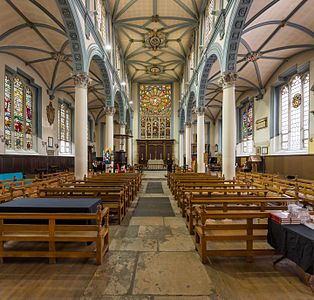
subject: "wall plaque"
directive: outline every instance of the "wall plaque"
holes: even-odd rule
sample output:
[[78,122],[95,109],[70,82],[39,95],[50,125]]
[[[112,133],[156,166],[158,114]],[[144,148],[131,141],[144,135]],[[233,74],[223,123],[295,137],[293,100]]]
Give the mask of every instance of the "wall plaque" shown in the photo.
[[52,104],[52,102],[51,100],[48,106],[47,104],[46,110],[47,114],[47,118],[50,125],[52,125],[54,123],[55,115],[55,109]]
[[256,120],[256,130],[263,129],[263,128],[267,128],[268,125],[267,121],[267,117],[264,118]]

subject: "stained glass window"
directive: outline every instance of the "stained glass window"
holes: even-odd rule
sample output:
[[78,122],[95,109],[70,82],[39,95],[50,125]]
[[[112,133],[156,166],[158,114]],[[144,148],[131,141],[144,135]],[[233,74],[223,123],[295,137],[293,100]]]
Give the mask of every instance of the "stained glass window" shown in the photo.
[[243,153],[252,153],[253,149],[253,104],[254,103],[250,102],[243,108],[242,113],[242,135],[243,149]]
[[288,84],[282,87],[280,95],[281,95],[281,146],[282,150],[296,151],[298,150],[307,149],[308,145],[309,129],[309,74],[307,73],[303,75],[297,75],[292,78]]
[[162,85],[151,85],[142,84],[140,87],[140,106],[141,128],[141,137],[149,139],[151,138],[170,139],[171,129],[172,97],[171,86],[170,84]]
[[58,116],[58,138],[60,142],[60,153],[71,153],[72,149],[71,144],[71,114],[71,110],[67,104],[63,103],[61,103],[60,105],[59,103]]
[[33,100],[34,96],[32,88],[23,81],[20,77],[5,75],[5,96],[4,103],[5,107],[4,132],[5,142],[7,149],[16,150],[29,150],[33,149],[33,121],[32,117],[33,109]]

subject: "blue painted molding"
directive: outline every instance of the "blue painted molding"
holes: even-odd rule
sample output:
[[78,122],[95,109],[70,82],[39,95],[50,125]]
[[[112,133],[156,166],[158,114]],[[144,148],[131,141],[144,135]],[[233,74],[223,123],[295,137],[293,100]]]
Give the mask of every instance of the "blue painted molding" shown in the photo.
[[80,27],[80,23],[72,0],[57,0],[56,2],[58,6],[65,25],[67,35],[68,35],[73,61],[73,68],[75,73],[86,72],[84,68],[86,57],[84,38],[82,31]]

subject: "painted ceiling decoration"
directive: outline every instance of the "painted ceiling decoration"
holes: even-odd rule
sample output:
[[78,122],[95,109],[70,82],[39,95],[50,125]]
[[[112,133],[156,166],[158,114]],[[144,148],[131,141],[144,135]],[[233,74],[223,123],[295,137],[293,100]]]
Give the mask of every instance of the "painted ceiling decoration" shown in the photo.
[[113,24],[117,33],[117,38],[122,49],[122,53],[132,80],[140,82],[155,81],[166,82],[179,81],[182,76],[184,65],[190,52],[193,36],[194,29],[198,26],[199,16],[203,0],[109,0],[110,7],[113,18]]
[[[313,20],[314,8],[312,1],[308,0],[267,0],[263,1],[253,1],[247,17],[242,35],[238,53],[236,70],[238,77],[236,84],[236,96],[238,100],[247,92],[251,91],[257,100],[262,99],[265,93],[268,83],[278,68],[298,53],[314,50],[314,24]],[[218,61],[216,61],[213,66],[209,75],[205,95],[206,116],[215,121],[221,113],[222,99],[222,89],[219,84],[220,70]]]
[[146,49],[147,48],[154,50],[154,51],[162,49],[167,47],[167,41],[168,43],[167,36],[164,32],[160,31],[158,31],[155,29],[156,30],[152,30],[146,34],[145,33],[143,45]]

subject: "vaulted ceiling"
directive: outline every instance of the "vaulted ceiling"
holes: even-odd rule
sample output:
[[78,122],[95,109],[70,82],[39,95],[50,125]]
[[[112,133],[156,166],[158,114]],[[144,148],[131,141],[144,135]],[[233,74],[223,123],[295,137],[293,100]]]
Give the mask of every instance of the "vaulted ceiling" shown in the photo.
[[194,30],[197,25],[199,17],[199,13],[203,0],[109,0],[113,21],[121,47],[121,52],[126,62],[132,81],[176,81],[180,80],[192,40]]
[[[18,59],[26,66],[30,68],[40,77],[44,84],[43,89],[43,93],[47,92],[53,100],[56,92],[64,92],[74,100],[75,96],[74,89],[74,81],[72,77],[72,54],[63,20],[58,7],[56,1],[40,0],[0,0],[0,53],[4,53],[13,56]],[[89,70],[91,79],[91,83],[88,91],[89,105],[89,109],[95,120],[103,115],[106,97],[105,96],[100,69],[93,59]]]
[[[314,24],[313,20],[314,10],[313,0],[259,0],[253,2],[248,15],[243,31],[239,48],[237,66],[238,79],[236,82],[236,98],[241,100],[241,96],[250,91],[255,95],[262,98],[269,82],[278,68],[288,61],[294,56],[299,53],[314,50]],[[220,116],[222,101],[222,89],[218,82],[220,75],[220,68],[217,61],[213,66],[209,75],[207,88],[205,105],[207,109],[206,113],[210,119],[216,120]]]

